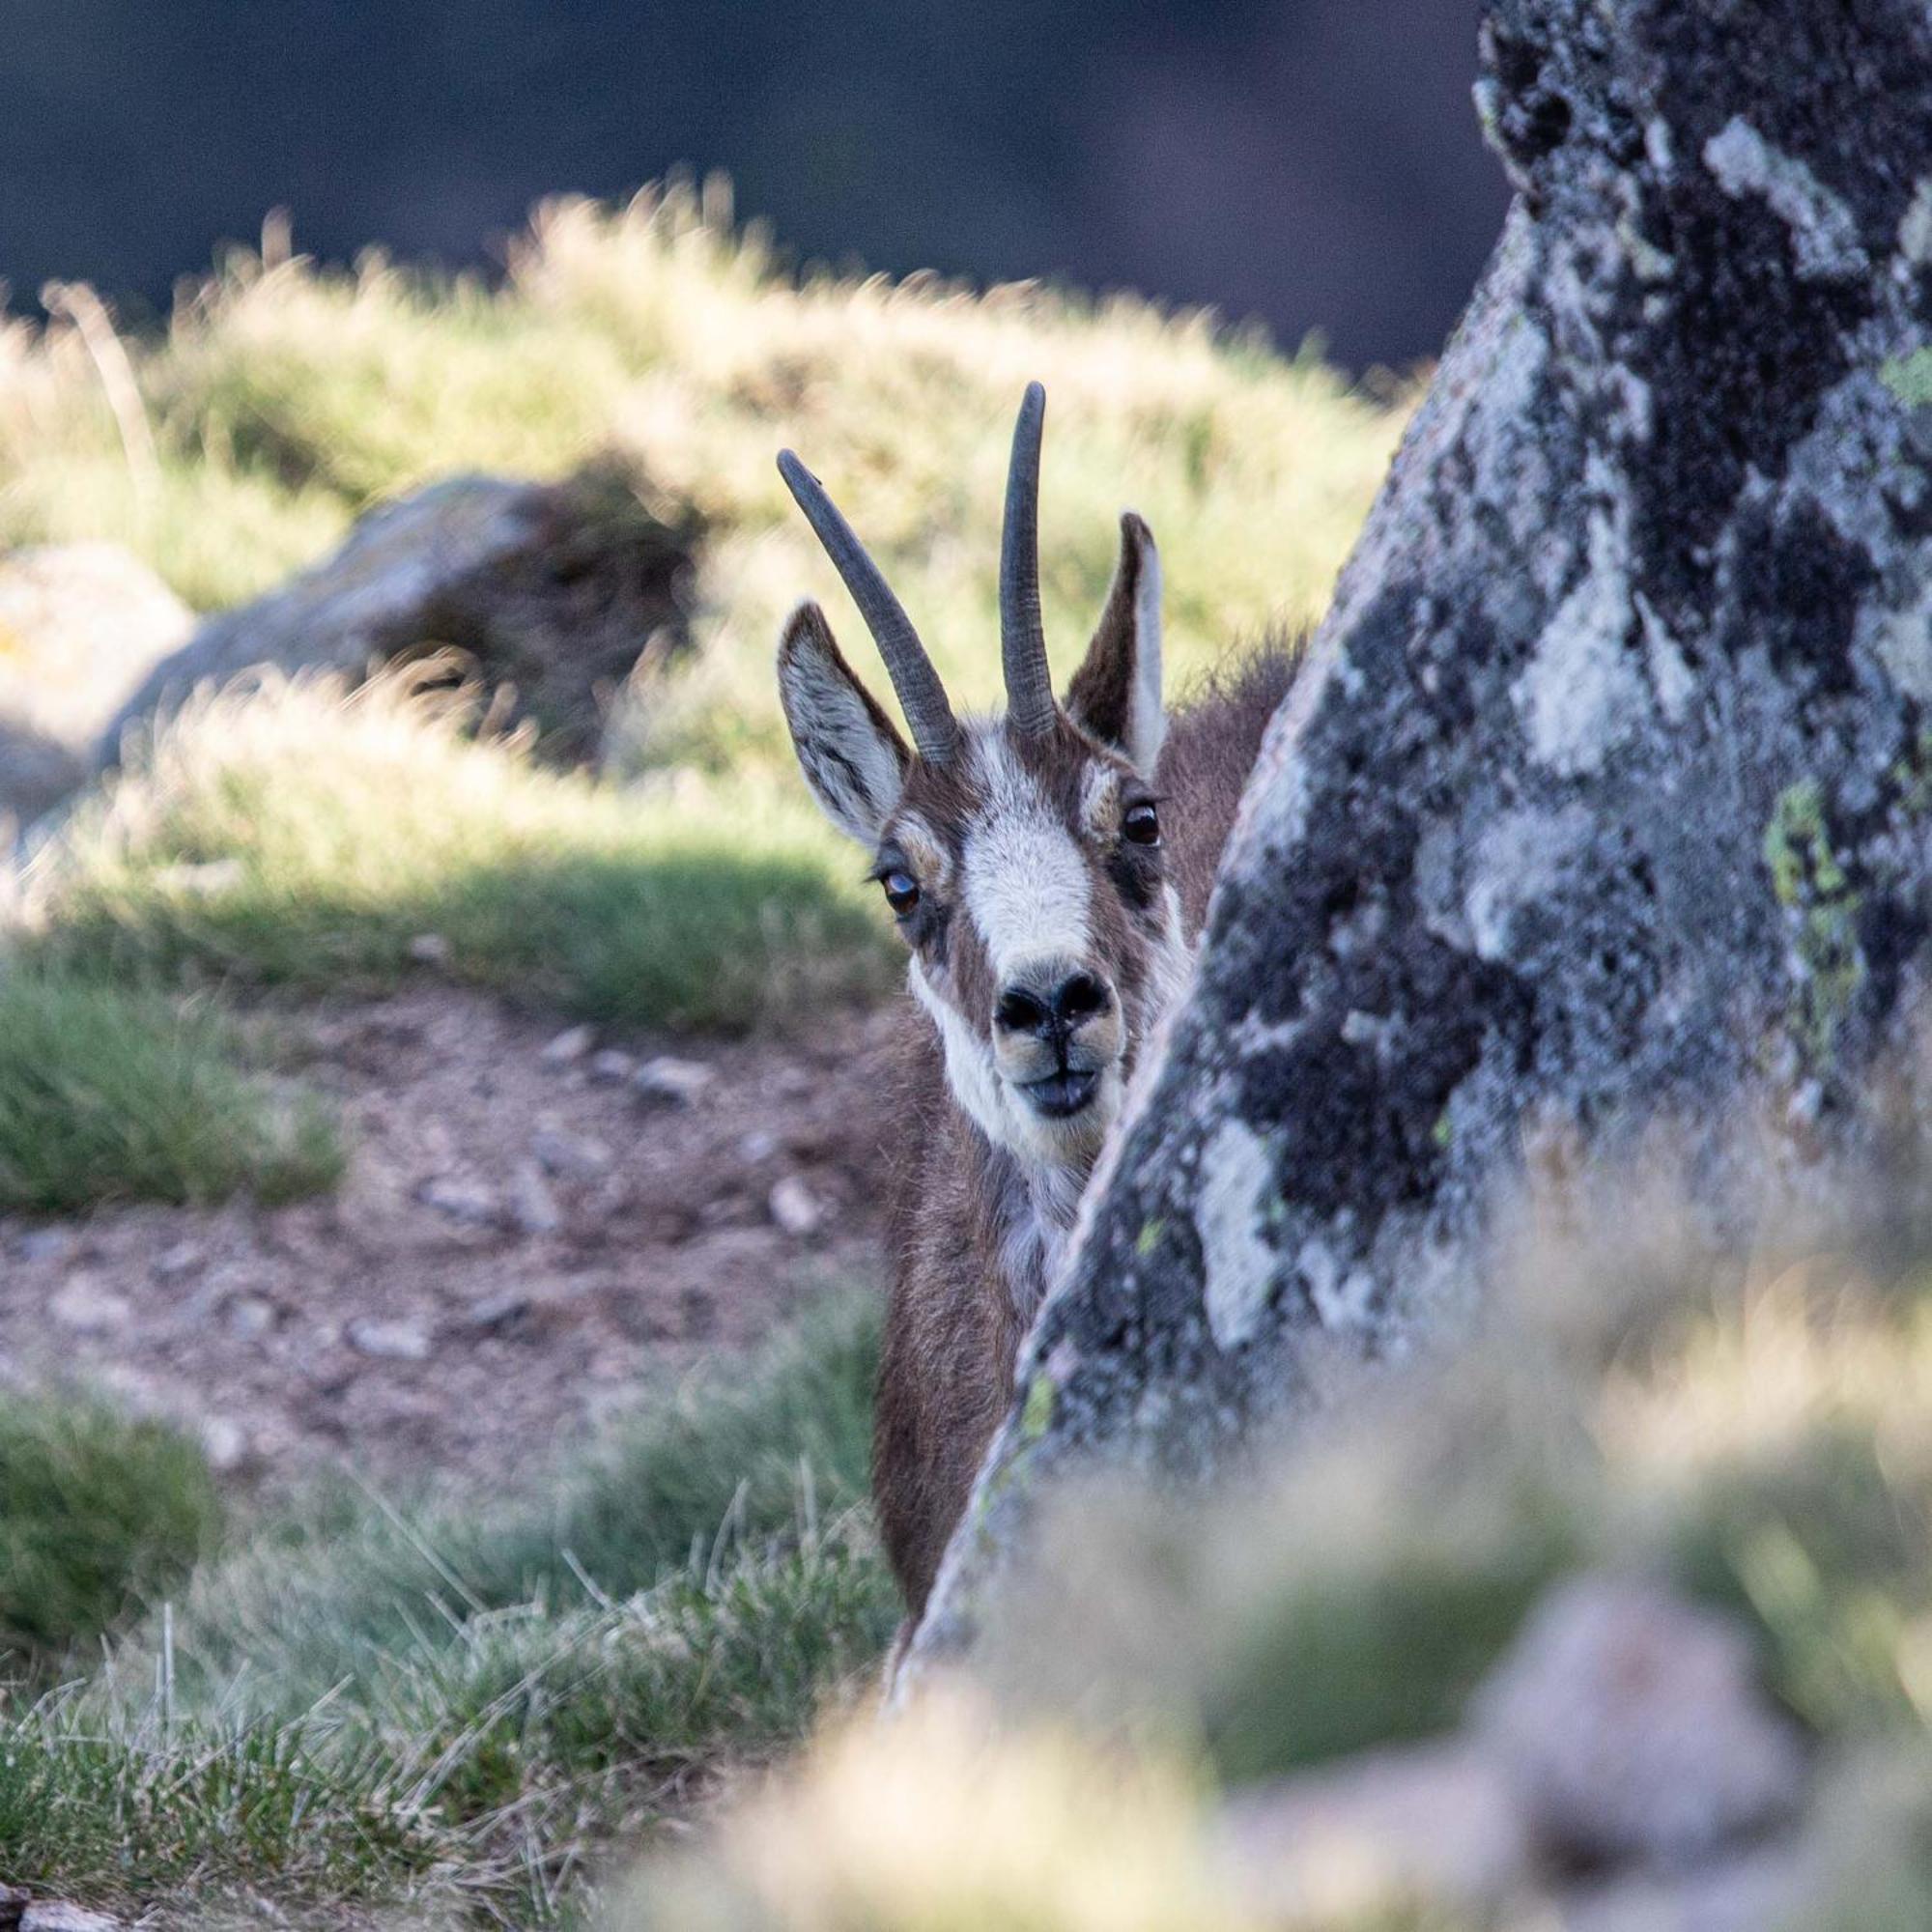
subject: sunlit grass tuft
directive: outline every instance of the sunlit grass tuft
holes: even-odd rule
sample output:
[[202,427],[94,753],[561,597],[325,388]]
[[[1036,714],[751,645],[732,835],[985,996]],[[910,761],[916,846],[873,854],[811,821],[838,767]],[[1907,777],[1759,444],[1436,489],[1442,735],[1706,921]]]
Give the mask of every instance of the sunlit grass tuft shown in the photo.
[[71,330],[0,333],[0,543],[101,537],[126,542],[201,609],[257,594],[328,547],[363,508],[440,475],[476,469],[549,478],[614,446],[673,504],[702,511],[696,653],[630,733],[629,756],[724,771],[782,764],[770,656],[782,615],[802,595],[821,596],[863,664],[871,650],[772,468],[781,443],[801,449],[884,561],[963,702],[995,696],[995,574],[1003,476],[1012,412],[1026,381],[1043,379],[1052,397],[1043,491],[1045,616],[1064,671],[1099,612],[1122,506],[1150,517],[1167,558],[1169,658],[1179,683],[1271,624],[1293,628],[1317,615],[1389,455],[1403,412],[1355,392],[1313,357],[1285,358],[1252,338],[1122,296],[1102,301],[1027,285],[979,295],[924,277],[897,285],[789,271],[765,241],[675,187],[614,209],[570,200],[540,209],[501,287],[407,270],[372,256],[351,272],[237,258],[177,309],[164,337],[127,344],[152,427],[154,463],[126,449],[89,355]]
[[45,857],[35,899],[43,941],[62,958],[123,975],[192,975],[322,991],[383,987],[421,969],[422,941],[434,938],[443,971],[461,980],[612,1024],[734,1032],[880,991],[889,973],[888,925],[857,880],[858,866],[802,798],[765,786],[725,787],[693,778],[629,789],[538,767],[521,742],[472,736],[469,706],[387,677],[349,694],[328,679],[283,681],[197,703],[150,742]]

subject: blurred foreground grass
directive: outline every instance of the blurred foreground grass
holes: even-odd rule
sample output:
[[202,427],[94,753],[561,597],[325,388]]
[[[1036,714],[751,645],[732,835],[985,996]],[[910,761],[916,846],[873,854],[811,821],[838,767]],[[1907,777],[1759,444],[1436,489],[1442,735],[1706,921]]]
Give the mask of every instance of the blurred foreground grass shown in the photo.
[[[1647,1577],[1743,1621],[1772,1693],[1812,1741],[1817,1894],[1790,1927],[1907,1932],[1932,1908],[1932,1302],[1928,1241],[1848,1234],[1728,1254],[1671,1239],[1647,1210],[1529,1257],[1470,1346],[1444,1363],[1363,1379],[1265,1479],[1185,1500],[1109,1485],[1067,1492],[1041,1527],[1042,1568],[990,1636],[982,1707],[941,1700],[909,1722],[878,1727],[851,1708],[897,1616],[863,1505],[876,1313],[839,1298],[759,1358],[670,1391],[524,1499],[387,1502],[350,1492],[268,1523],[179,1583],[182,1543],[106,1570],[175,1597],[172,1651],[152,1615],[82,1684],[10,1714],[0,1766],[0,1875],[179,1921],[260,1901],[285,1923],[342,1924],[382,1907],[399,1922],[574,1923],[832,1932],[892,1928],[1249,1932],[1503,1932],[1524,1921],[1414,1892],[1338,1852],[1336,1889],[1264,1907],[1224,1853],[1220,1796],[1376,1745],[1444,1732],[1547,1591],[1581,1571]],[[126,1598],[88,1586],[37,1598],[75,1604],[73,1630],[37,1629],[40,1656],[103,1628]],[[710,1823],[665,1842],[625,1881],[626,1845],[694,1814]],[[140,1492],[143,1476],[82,1461],[112,1498]],[[783,1755],[822,1719],[829,1730],[768,1781],[744,1775]],[[67,1482],[61,1509],[125,1521]]]
[[[278,1923],[362,1924],[375,1905],[497,1922],[553,1922],[600,1847],[696,1802],[722,1773],[754,1764],[799,1737],[884,1651],[897,1606],[862,1512],[876,1320],[868,1300],[836,1299],[760,1357],[660,1394],[592,1454],[520,1499],[402,1505],[355,1493],[318,1501],[290,1521],[258,1523],[179,1594],[168,1641],[155,1617],[86,1682],[0,1712],[0,1880],[199,1924],[268,1909]],[[144,1585],[151,1605],[179,1580],[180,1563],[122,1561],[105,1580],[87,1542],[60,1538],[58,1522],[120,1521],[125,1496],[180,1483],[181,1445],[156,1434],[122,1441],[116,1461],[74,1459],[70,1421],[45,1407],[0,1434],[0,1477],[43,1460],[60,1478],[0,1489],[0,1553],[19,1545],[39,1554],[42,1651],[87,1639],[124,1602],[103,1603],[110,1581]],[[71,1628],[49,1628],[48,1613],[65,1605]]]

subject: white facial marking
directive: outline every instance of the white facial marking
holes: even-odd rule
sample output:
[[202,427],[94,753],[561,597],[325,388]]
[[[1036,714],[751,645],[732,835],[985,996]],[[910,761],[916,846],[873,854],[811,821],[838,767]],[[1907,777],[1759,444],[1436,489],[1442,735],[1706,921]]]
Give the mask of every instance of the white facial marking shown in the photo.
[[897,837],[906,853],[938,889],[944,891],[952,885],[952,864],[949,849],[926,822],[916,813],[909,811],[900,815],[895,829]]
[[1088,870],[1073,838],[1050,810],[1002,737],[989,733],[975,740],[973,755],[986,809],[966,840],[963,857],[963,898],[986,951],[996,982],[1003,985],[1019,967],[1043,958],[1085,960],[1090,951],[1090,884]]
[[918,957],[909,961],[908,981],[914,996],[933,1021],[940,1037],[949,1084],[961,1108],[994,1145],[1007,1145],[1013,1137],[1012,1110],[997,1072],[989,1045],[969,1026],[951,1002],[942,997],[929,982]]
[[1083,777],[1080,811],[1083,828],[1089,836],[1096,838],[1114,827],[1119,815],[1120,777],[1117,768],[1094,759],[1088,767]]

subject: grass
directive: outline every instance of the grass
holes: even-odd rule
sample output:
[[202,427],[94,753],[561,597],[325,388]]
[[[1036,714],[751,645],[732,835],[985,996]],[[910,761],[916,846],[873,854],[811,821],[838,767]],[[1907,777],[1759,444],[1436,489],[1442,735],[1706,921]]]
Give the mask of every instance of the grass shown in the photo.
[[499,287],[408,270],[371,256],[352,273],[238,257],[178,306],[164,335],[125,345],[153,430],[154,463],[128,455],[86,348],[70,328],[0,332],[0,544],[108,537],[135,550],[198,609],[220,608],[260,592],[324,551],[370,505],[440,475],[473,469],[553,477],[609,450],[634,462],[664,499],[703,513],[696,662],[621,732],[638,760],[731,773],[785,766],[770,657],[783,612],[804,594],[821,596],[860,660],[870,649],[772,469],[779,444],[794,443],[826,479],[891,571],[962,700],[981,702],[996,693],[995,564],[1006,446],[1022,384],[1038,376],[1053,396],[1043,489],[1048,635],[1068,654],[1098,615],[1123,502],[1149,515],[1168,557],[1170,662],[1182,680],[1262,628],[1316,616],[1385,465],[1402,413],[1350,388],[1313,356],[1283,358],[1258,338],[1135,301],[1020,287],[980,295],[924,278],[898,285],[791,271],[762,235],[735,231],[718,200],[672,187],[615,210],[566,201],[540,210]]
[[888,923],[860,888],[859,869],[801,799],[765,788],[666,780],[644,793],[537,766],[521,741],[472,736],[467,706],[386,677],[349,695],[331,681],[276,681],[247,695],[204,699],[142,749],[47,858],[35,914],[46,948],[66,962],[127,979],[221,980],[318,991],[379,990],[415,972],[422,940],[439,941],[448,976],[525,1001],[621,1027],[738,1032],[880,992],[890,976]]
[[128,1419],[78,1396],[13,1398],[0,1407],[0,1671],[43,1673],[94,1644],[139,1606],[180,1587],[216,1540],[222,1515],[213,1480],[196,1446],[159,1422]]
[[181,1600],[170,1645],[153,1626],[85,1687],[15,1714],[0,1749],[0,1881],[184,1918],[267,1898],[293,1922],[328,1922],[375,1905],[550,1923],[609,1839],[687,1807],[727,1769],[752,1765],[797,1739],[881,1654],[897,1613],[891,1586],[855,1498],[863,1487],[876,1321],[869,1302],[837,1300],[753,1364],[706,1376],[646,1409],[586,1463],[557,1476],[553,1498],[468,1511],[372,1504],[292,1526],[258,1525],[244,1548],[208,1565]]
[[0,967],[0,1209],[44,1213],[73,1212],[102,1201],[207,1202],[242,1190],[270,1203],[328,1187],[338,1178],[343,1155],[332,1121],[312,1100],[285,1094],[247,1067],[238,1030],[210,1007],[84,977],[19,964]]
[[[238,254],[178,302],[165,329],[114,343],[0,318],[0,545],[106,539],[127,545],[201,610],[254,597],[327,552],[369,507],[466,469],[553,478],[611,459],[668,521],[698,529],[693,652],[612,696],[599,781],[539,767],[519,745],[476,736],[472,719],[390,681],[358,697],[304,680],[198,702],[42,854],[35,942],[55,972],[139,985],[382,992],[419,970],[425,942],[457,980],[624,1029],[737,1034],[884,992],[895,975],[890,924],[797,781],[777,703],[771,655],[782,616],[802,595],[823,598],[860,664],[870,648],[773,469],[778,445],[794,442],[829,480],[895,580],[963,704],[997,694],[995,578],[1008,431],[1024,382],[1040,376],[1054,396],[1045,475],[1045,614],[1066,668],[1102,604],[1124,501],[1150,515],[1166,548],[1171,680],[1179,687],[1264,629],[1315,617],[1385,465],[1403,412],[1209,318],[1030,286],[978,294],[923,277],[898,285],[797,270],[759,234],[735,229],[717,190],[669,187],[617,209],[566,201],[540,209],[497,283],[406,270],[371,256],[350,271]],[[119,1179],[83,1160],[77,1134],[48,1136],[38,1189],[49,1208],[112,1198]],[[125,357],[147,434],[110,410],[99,357]],[[181,1183],[199,1195],[251,1183],[239,1170]]]

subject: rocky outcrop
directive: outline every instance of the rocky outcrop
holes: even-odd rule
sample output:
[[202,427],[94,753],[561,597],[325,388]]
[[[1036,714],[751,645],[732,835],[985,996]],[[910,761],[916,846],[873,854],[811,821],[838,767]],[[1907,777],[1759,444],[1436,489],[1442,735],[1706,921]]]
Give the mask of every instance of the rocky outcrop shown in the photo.
[[1163,1471],[1211,1468],[1261,1424],[1307,1406],[1325,1358],[1395,1355],[1453,1322],[1482,1291],[1501,1198],[1523,1172],[1526,1141],[1606,1156],[1667,1118],[1688,1131],[1687,1191],[1722,1214],[1739,1120],[1763,1120],[1791,1166],[1859,1131],[1861,1098],[1922,979],[1932,902],[1932,14],[1907,1],[1496,0],[1483,27],[1482,118],[1519,195],[1494,260],[1412,426],[1292,696],[1271,730],[1227,857],[1194,992],[1092,1194],[1070,1262],[1022,1361],[1021,1396],[993,1451],[912,1655],[914,1670],[966,1646],[1052,1475],[1095,1455]]
[[156,664],[180,646],[192,628],[192,614],[155,575],[129,554],[110,544],[90,543],[24,549],[0,556],[0,819],[24,827],[56,804],[84,780],[91,752],[103,726]]
[[324,669],[358,678],[373,668],[453,648],[465,654],[486,687],[515,693],[508,714],[532,720],[556,756],[585,757],[597,749],[606,705],[647,649],[669,654],[685,644],[692,526],[674,527],[646,509],[630,481],[614,469],[591,469],[556,485],[538,486],[480,476],[449,478],[368,514],[335,554],[257,602],[208,619],[183,648],[160,664],[122,708],[97,746],[97,765],[115,763],[126,727],[166,709],[201,685],[221,685],[257,668]]

